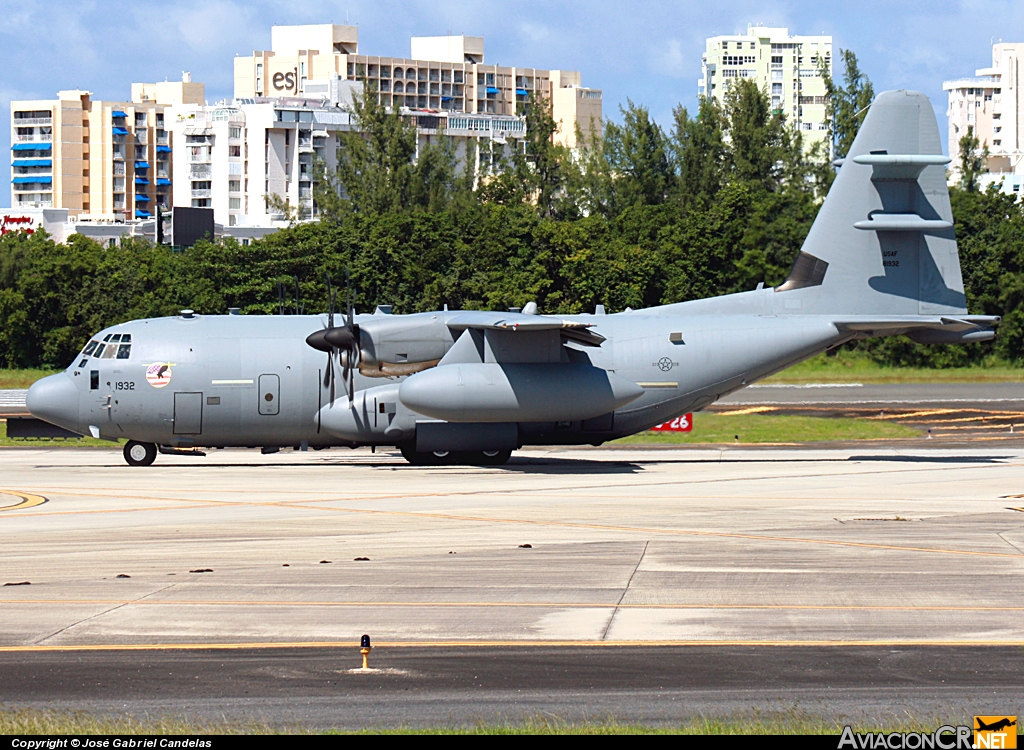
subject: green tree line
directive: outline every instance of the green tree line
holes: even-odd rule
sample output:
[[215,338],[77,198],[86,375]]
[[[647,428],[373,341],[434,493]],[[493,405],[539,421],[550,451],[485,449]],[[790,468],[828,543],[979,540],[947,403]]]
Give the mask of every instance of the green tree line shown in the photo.
[[[61,245],[43,234],[10,233],[0,238],[0,367],[66,366],[90,335],[101,328],[128,319],[173,314],[184,307],[215,315],[235,306],[250,314],[279,312],[278,287],[283,281],[292,310],[296,277],[302,306],[307,312],[327,310],[324,273],[340,280],[350,272],[357,310],[390,303],[398,314],[448,307],[502,309],[535,300],[544,313],[587,313],[600,303],[611,311],[682,301],[778,284],[785,278],[834,176],[828,144],[805,149],[801,133],[770,107],[768,95],[749,80],[739,79],[729,89],[723,105],[703,98],[693,114],[679,106],[667,131],[642,106],[629,102],[598,138],[583,138],[575,154],[551,141],[557,127],[543,100],[532,99],[525,109],[528,133],[523,146],[495,153],[489,144],[460,153],[444,136],[417,145],[415,125],[380,107],[370,92],[353,106],[360,130],[342,134],[336,170],[317,165],[315,194],[321,220],[296,224],[244,247],[231,239],[199,243],[183,253],[135,239],[107,249],[77,234]],[[1013,198],[971,188],[951,190],[970,311],[1006,316],[995,344],[928,348],[905,340],[861,342],[880,362],[941,366],[978,362],[991,355],[1017,363],[1024,359],[1024,216]],[[873,94],[852,53],[844,53],[843,86],[828,79],[832,152],[848,148]]]

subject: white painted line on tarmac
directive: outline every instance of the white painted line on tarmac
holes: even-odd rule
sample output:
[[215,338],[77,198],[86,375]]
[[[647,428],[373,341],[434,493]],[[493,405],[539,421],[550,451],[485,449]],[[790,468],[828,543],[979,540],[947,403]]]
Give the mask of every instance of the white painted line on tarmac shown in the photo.
[[811,383],[807,384],[755,384],[746,387],[750,389],[763,388],[809,389],[826,388],[859,388],[865,385],[861,383]]

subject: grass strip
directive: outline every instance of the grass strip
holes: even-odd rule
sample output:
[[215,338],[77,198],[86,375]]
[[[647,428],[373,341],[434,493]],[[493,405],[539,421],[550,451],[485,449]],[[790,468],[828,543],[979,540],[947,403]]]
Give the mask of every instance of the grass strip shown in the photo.
[[615,444],[683,444],[728,443],[752,444],[757,443],[794,443],[915,438],[921,435],[921,431],[912,427],[889,421],[866,419],[817,417],[790,415],[752,414],[735,415],[707,413],[694,414],[693,432],[686,433],[652,432],[648,431],[614,441]]
[[7,438],[7,424],[5,420],[0,419],[0,447],[24,447],[47,448],[61,447],[72,448],[118,448],[127,441],[122,439],[116,442],[108,440],[95,439],[91,437],[75,438]]
[[0,389],[26,389],[37,380],[55,373],[56,371],[41,369],[0,369]]
[[877,364],[864,352],[853,351],[849,352],[840,351],[834,355],[819,355],[787,369],[763,381],[764,384],[787,384],[848,382],[871,383],[921,383],[930,382],[953,383],[996,382],[1024,382],[1024,368],[1012,366],[995,360],[989,360],[977,366],[952,368],[888,367]]
[[[657,725],[623,722],[610,718],[579,722],[561,720],[556,717],[546,716],[514,722],[484,722],[423,727],[406,726],[319,730],[305,727],[277,726],[258,721],[237,722],[227,721],[205,722],[173,716],[149,716],[94,714],[84,711],[67,711],[24,708],[0,710],[0,734],[9,735],[232,735],[287,734],[510,735],[637,735],[660,734],[715,735],[840,735],[848,720],[815,715],[796,708],[767,711],[756,710],[733,717],[715,717],[697,716],[675,724]],[[971,717],[921,719],[903,716],[884,724],[869,720],[853,721],[854,732],[931,732],[943,724],[969,724]]]

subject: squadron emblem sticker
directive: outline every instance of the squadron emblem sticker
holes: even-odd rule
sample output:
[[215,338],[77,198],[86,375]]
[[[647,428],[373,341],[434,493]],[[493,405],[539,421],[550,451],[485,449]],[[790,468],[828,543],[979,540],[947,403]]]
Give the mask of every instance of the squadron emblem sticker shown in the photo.
[[147,368],[146,377],[148,383],[155,388],[161,388],[170,383],[172,375],[171,363],[157,362],[152,364]]

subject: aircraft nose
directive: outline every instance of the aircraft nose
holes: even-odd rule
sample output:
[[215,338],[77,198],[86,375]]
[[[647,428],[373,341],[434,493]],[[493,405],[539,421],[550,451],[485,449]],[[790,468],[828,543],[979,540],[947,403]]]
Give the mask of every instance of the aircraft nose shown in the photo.
[[71,380],[65,373],[58,373],[44,378],[32,384],[28,392],[26,402],[29,411],[33,416],[48,422],[78,432],[79,410],[79,392]]

